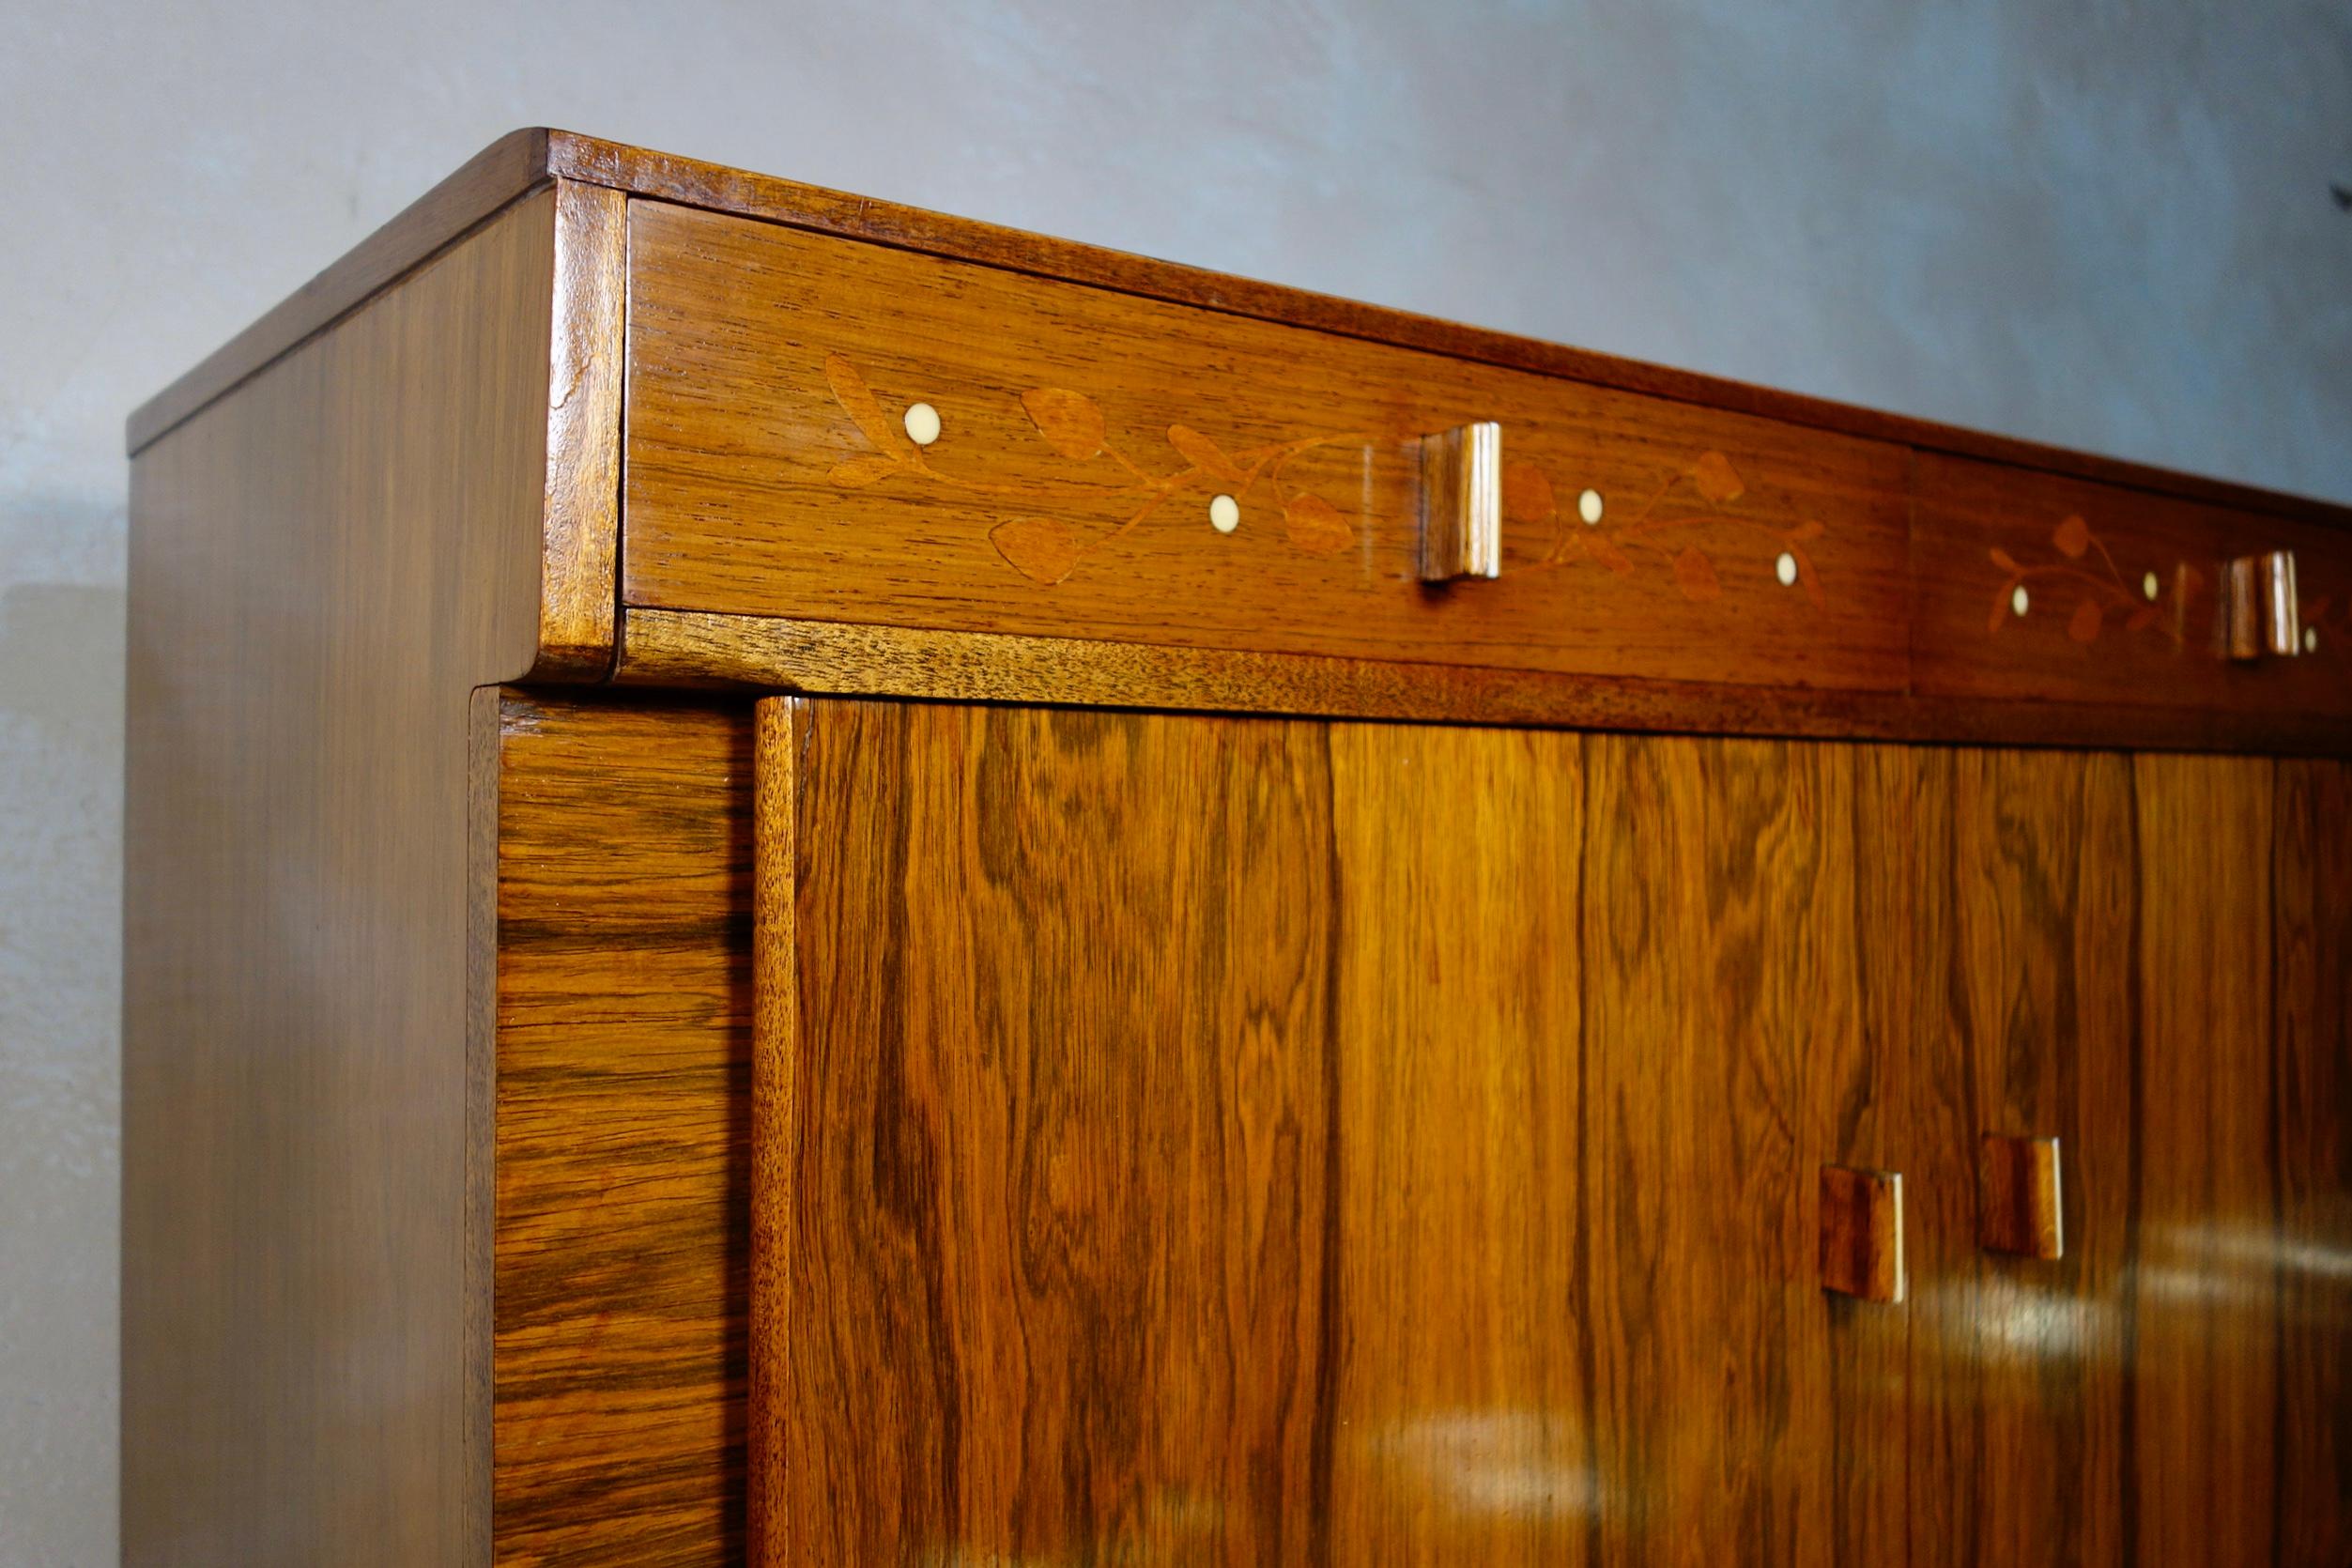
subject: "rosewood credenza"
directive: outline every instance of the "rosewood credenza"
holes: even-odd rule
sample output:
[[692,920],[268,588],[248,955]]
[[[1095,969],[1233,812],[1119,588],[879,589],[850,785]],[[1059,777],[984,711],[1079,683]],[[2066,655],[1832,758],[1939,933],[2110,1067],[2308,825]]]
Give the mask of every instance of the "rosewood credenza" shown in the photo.
[[2344,1567],[2352,1549],[2352,515],[2334,507],[1452,326],[545,131],[504,139],[133,417],[125,1041],[123,1510],[127,1562],[191,1565],[1871,1564]]

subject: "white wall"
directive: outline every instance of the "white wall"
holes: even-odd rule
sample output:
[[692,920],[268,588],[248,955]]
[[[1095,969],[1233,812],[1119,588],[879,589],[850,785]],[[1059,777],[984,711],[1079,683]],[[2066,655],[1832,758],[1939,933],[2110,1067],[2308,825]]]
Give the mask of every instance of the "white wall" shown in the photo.
[[503,130],[545,122],[956,212],[1672,363],[2338,499],[2352,499],[2352,221],[2329,199],[2329,180],[2352,181],[2352,8],[2291,0],[1830,0],[1415,6],[1339,0],[779,3],[158,4],[14,2],[0,17],[0,162],[10,174],[0,253],[0,1568],[114,1561],[117,911],[125,413]]

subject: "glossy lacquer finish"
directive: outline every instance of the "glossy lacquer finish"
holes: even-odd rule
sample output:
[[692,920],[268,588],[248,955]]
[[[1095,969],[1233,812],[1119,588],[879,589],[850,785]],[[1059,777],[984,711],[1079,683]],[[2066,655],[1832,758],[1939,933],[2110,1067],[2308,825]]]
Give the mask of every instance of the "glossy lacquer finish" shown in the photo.
[[[1914,1564],[2335,1564],[2352,1551],[2344,1364],[2352,1332],[2346,1212],[2344,995],[2344,769],[2257,760],[1959,751],[1923,761],[1922,863],[1907,1142],[1918,1200],[1911,1382]],[[2056,1137],[2063,1154],[2061,1256],[2042,1259],[1986,1248],[1981,1138]]]
[[1902,757],[1847,748],[937,706],[776,702],[762,724],[761,961],[753,1511],[766,1562],[1093,1561],[1492,1563],[1887,1560],[1900,1552],[1900,1319],[1820,1289],[1815,1206],[1822,1162],[1879,1162],[1875,1038],[1898,1003],[1861,868],[1901,852],[1883,811],[1909,798],[1872,773]]

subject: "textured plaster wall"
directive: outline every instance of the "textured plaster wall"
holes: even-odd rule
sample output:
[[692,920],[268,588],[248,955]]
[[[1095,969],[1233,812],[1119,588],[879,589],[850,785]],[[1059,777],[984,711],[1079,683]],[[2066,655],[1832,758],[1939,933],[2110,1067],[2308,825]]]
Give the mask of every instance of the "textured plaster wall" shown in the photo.
[[2338,499],[2352,499],[2352,221],[2328,196],[2330,180],[2352,183],[2352,8],[2290,0],[1838,0],[1410,5],[1333,0],[796,3],[182,4],[12,5],[0,13],[0,150],[10,177],[0,258],[0,1568],[114,1561],[117,1162],[117,896],[124,523],[123,414],[499,132],[547,122],[948,210],[1628,354]]

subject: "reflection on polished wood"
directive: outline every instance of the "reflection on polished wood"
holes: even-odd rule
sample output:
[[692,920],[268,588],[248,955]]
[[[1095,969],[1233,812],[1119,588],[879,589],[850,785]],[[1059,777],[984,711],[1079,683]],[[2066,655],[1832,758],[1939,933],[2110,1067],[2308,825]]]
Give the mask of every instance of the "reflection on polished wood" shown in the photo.
[[1637,1563],[1696,1541],[1711,1562],[1825,1561],[1845,1542],[1899,1543],[1899,1336],[1852,1324],[1818,1290],[1810,1175],[1827,1159],[1871,1153],[1875,1069],[1861,1027],[1877,1007],[1853,961],[1858,874],[1849,837],[1783,837],[1775,826],[1822,813],[1856,822],[1855,751],[1669,740],[830,701],[768,704],[761,755],[795,786],[761,791],[761,878],[790,877],[790,919],[762,924],[762,982],[794,987],[790,1006],[764,1001],[760,1144],[781,1161],[757,1195],[764,1303],[755,1323],[757,1522],[771,1563],[1078,1560]]
[[2268,760],[2140,756],[2132,761],[2140,909],[2134,1168],[2130,1174],[2137,1269],[2119,1306],[2129,1313],[2126,1561],[2230,1567],[2271,1563],[2281,1515],[2277,1104],[2253,1084],[2270,1079],[2271,898],[2273,771]]
[[[2345,1568],[2352,1552],[2352,531],[2334,509],[1493,336],[547,132],[504,142],[134,419],[125,860],[122,1538],[129,1563],[1084,1568],[1407,1565]],[[1420,584],[1422,437],[1489,417],[1511,426],[1462,510],[1508,521],[1498,581]],[[2241,557],[2249,615],[2223,619],[2224,562]]]
[[2272,1073],[2279,1164],[2275,1253],[2279,1289],[2279,1507],[2278,1560],[2300,1566],[2352,1562],[2352,763],[2280,762],[2273,863],[2275,992]]

